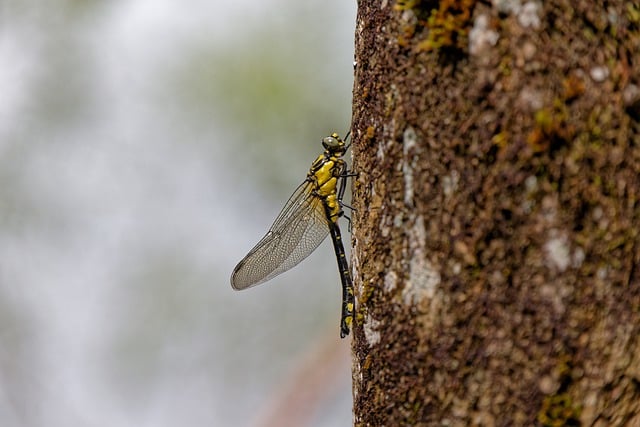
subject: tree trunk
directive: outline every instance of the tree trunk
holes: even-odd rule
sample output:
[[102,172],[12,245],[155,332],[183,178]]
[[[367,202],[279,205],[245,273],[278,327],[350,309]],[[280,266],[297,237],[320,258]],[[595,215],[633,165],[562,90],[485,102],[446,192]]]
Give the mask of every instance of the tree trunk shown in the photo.
[[535,425],[640,426],[640,246],[640,4],[619,0],[601,2],[558,0],[543,1],[359,0],[356,40],[353,131],[354,187],[353,267],[357,301],[353,343],[354,421],[357,426],[495,425],[506,426]]

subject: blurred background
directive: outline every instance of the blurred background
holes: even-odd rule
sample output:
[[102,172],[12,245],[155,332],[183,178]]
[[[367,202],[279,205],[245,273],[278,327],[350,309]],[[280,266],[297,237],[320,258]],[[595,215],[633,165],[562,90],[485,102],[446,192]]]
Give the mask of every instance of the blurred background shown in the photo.
[[351,426],[349,339],[339,340],[340,281],[329,240],[298,267],[264,285],[242,292],[233,292],[228,281],[235,264],[262,237],[321,149],[320,139],[334,130],[343,135],[350,125],[355,1],[321,1],[121,0],[0,0],[0,331],[0,426],[286,426]]

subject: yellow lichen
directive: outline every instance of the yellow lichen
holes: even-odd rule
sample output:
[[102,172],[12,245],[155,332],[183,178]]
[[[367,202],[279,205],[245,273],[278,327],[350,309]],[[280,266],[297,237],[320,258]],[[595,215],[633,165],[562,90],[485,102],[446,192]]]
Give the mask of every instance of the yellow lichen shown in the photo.
[[468,35],[471,26],[473,9],[477,0],[443,0],[438,2],[419,0],[397,0],[394,6],[395,11],[412,11],[415,18],[401,28],[402,32],[398,37],[399,46],[408,47],[411,39],[424,27],[427,31],[427,37],[416,45],[417,51],[432,51],[444,48],[450,48],[464,50],[468,48]]
[[574,404],[570,396],[566,393],[544,397],[541,410],[539,411],[537,419],[539,423],[546,427],[559,427],[569,425],[577,425],[581,411],[580,406]]
[[563,100],[558,99],[554,103],[554,107],[546,108],[537,111],[534,116],[535,127],[529,133],[526,140],[531,149],[536,153],[542,152],[559,147],[572,141],[575,135],[575,127],[568,122],[568,110]]
[[432,9],[429,17],[427,21],[428,35],[427,39],[418,44],[417,48],[421,51],[431,51],[448,47],[463,50],[467,48],[468,44],[468,35],[470,28],[472,13],[476,0],[463,0],[459,1],[449,0],[444,0],[439,3],[438,9]]

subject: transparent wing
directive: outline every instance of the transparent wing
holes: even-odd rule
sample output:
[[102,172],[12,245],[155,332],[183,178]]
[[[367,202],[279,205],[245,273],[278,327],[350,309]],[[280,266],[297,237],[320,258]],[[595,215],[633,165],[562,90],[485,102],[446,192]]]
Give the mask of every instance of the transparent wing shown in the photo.
[[329,231],[325,212],[321,199],[312,195],[313,183],[309,181],[305,181],[300,185],[289,199],[268,232],[235,268],[231,277],[231,284],[234,289],[239,290],[248,288],[263,283],[292,268],[313,252],[326,237]]

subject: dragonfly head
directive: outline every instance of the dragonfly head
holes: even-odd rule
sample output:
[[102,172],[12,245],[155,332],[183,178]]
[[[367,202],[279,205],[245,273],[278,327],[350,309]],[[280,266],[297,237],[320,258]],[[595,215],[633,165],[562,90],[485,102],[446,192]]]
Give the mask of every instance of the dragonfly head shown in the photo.
[[322,140],[322,144],[325,149],[331,153],[341,155],[346,152],[347,148],[344,141],[339,137],[337,133],[332,133],[331,135],[323,138]]

